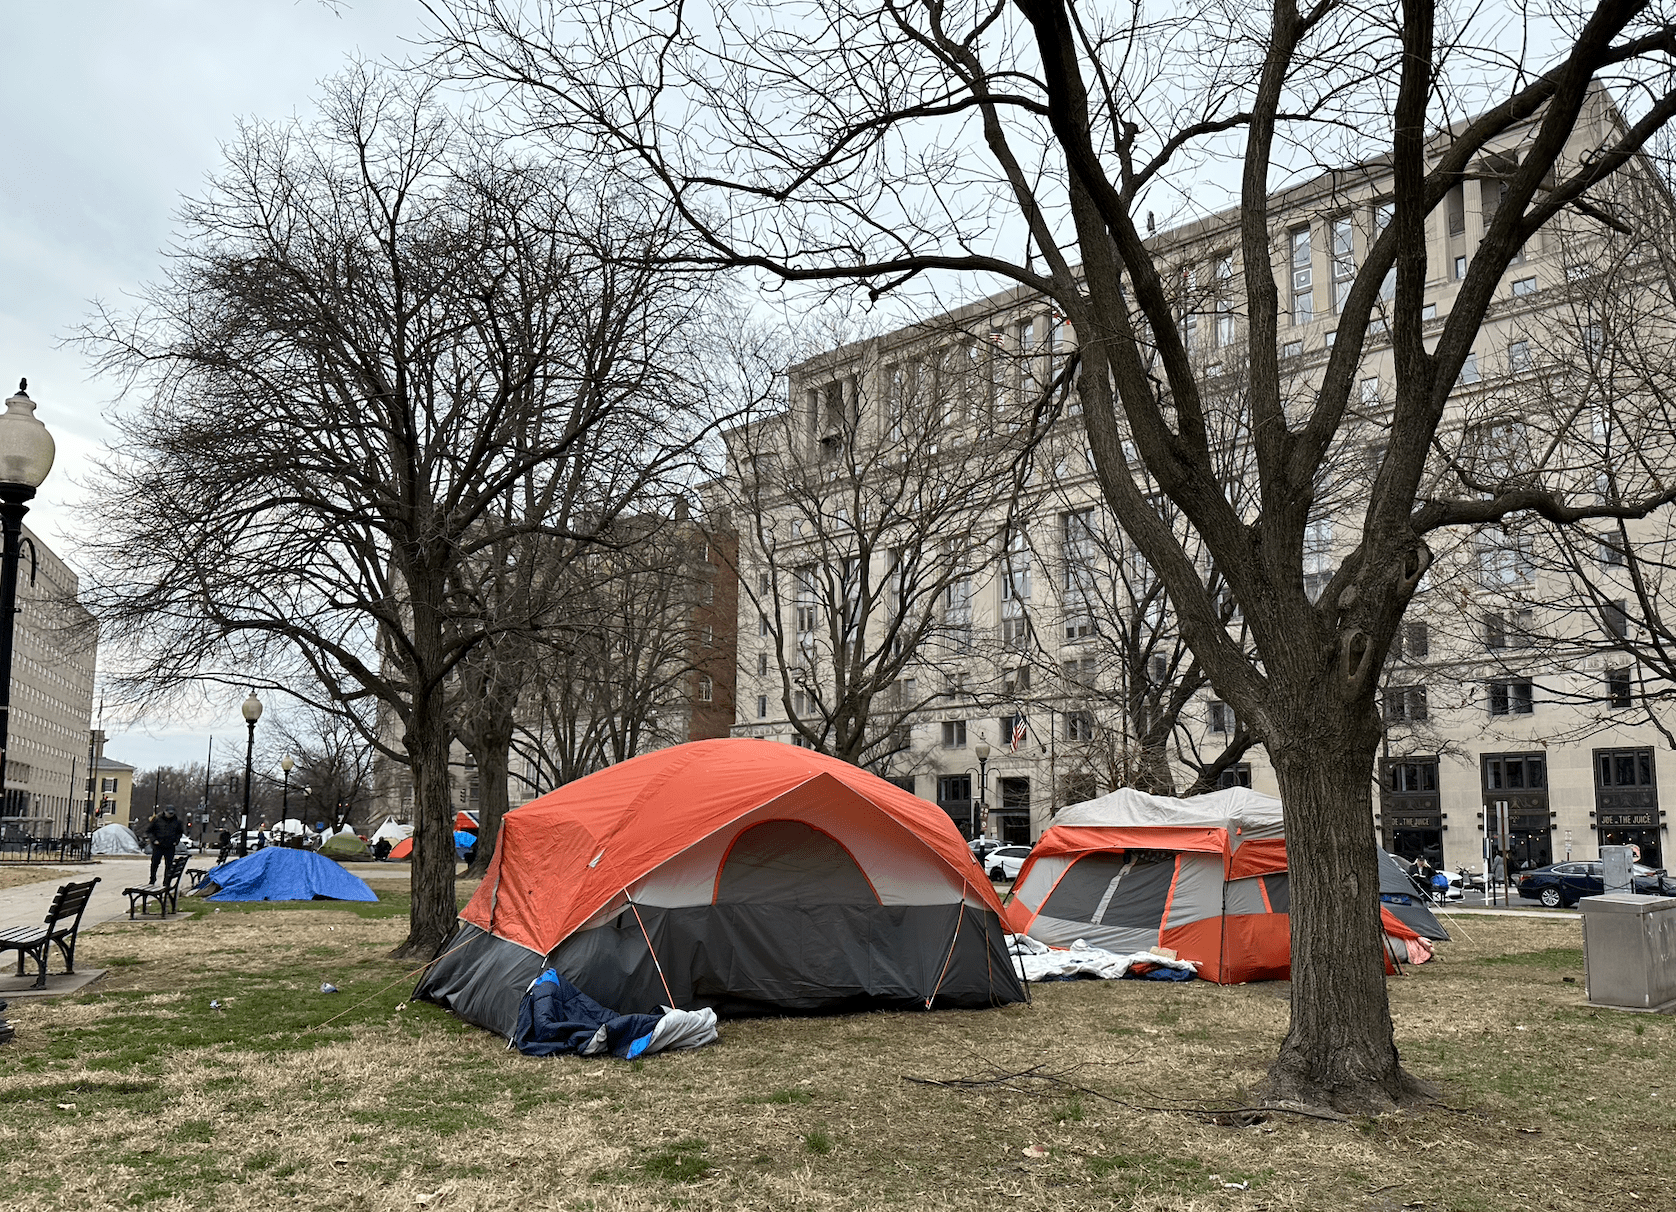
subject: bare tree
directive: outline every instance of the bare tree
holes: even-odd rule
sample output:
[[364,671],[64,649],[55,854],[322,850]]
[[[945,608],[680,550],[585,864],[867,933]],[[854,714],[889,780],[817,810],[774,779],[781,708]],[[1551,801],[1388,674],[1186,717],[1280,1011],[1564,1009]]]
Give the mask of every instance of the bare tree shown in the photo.
[[[95,595],[105,626],[135,657],[124,681],[134,689],[168,687],[188,679],[285,681],[297,696],[363,716],[374,701],[398,723],[400,738],[368,737],[412,768],[416,791],[412,922],[402,955],[430,956],[455,925],[453,812],[448,793],[448,684],[462,658],[508,622],[485,617],[456,574],[514,529],[581,542],[621,501],[599,501],[587,514],[506,513],[501,506],[520,484],[567,485],[613,465],[660,468],[686,439],[678,401],[643,396],[644,377],[622,373],[623,359],[655,360],[667,279],[651,270],[645,248],[664,239],[658,224],[591,186],[586,174],[504,159],[414,81],[360,69],[329,85],[320,120],[246,128],[206,197],[185,207],[182,243],[171,272],[132,314],[102,313],[81,335],[102,370],[124,377],[142,405],[117,421],[123,437],[97,484],[101,528],[87,555],[109,574]],[[604,228],[636,246],[628,257],[590,238]]]
[[[551,11],[484,0],[461,0],[436,20],[457,69],[517,86],[535,127],[581,119],[680,207],[715,264],[755,266],[789,281],[859,281],[879,297],[942,273],[997,276],[1053,300],[1079,337],[1078,388],[1104,497],[1168,590],[1183,635],[1217,690],[1270,752],[1287,808],[1293,939],[1292,1026],[1269,1077],[1272,1094],[1353,1107],[1385,1107],[1422,1091],[1400,1066],[1380,963],[1369,771],[1379,743],[1378,672],[1441,531],[1536,513],[1558,524],[1647,514],[1669,491],[1587,504],[1548,486],[1423,496],[1429,452],[1507,268],[1545,226],[1625,166],[1676,111],[1664,15],[1637,3],[1608,3],[1578,14],[1547,13],[1554,36],[1540,65],[1500,47],[1501,12],[1447,18],[1428,0],[1377,10],[1278,2],[1260,16],[1215,5],[1161,14],[1095,11],[1051,0],[963,8],[823,2],[796,31],[779,29],[772,7],[657,8],[602,2],[562,25]],[[1199,165],[1220,160],[1239,166],[1238,211],[1229,221],[1249,350],[1250,512],[1229,500],[1207,426],[1202,364],[1192,356],[1168,282],[1184,261],[1218,253],[1193,237],[1148,241],[1147,209]],[[1286,225],[1297,220],[1343,216],[1349,188],[1380,201],[1354,255],[1333,259],[1334,337],[1302,398],[1285,393],[1280,318],[1315,317],[1306,277],[1276,281],[1311,244]],[[1367,480],[1358,521],[1337,517],[1330,578],[1317,595],[1306,592],[1304,556],[1322,474],[1362,445],[1353,405],[1364,356],[1388,341],[1395,379],[1386,444]],[[1489,186],[1482,237],[1461,266],[1447,315],[1426,316],[1428,216],[1464,184]],[[1197,567],[1135,470],[1137,462],[1203,543],[1243,611],[1253,645],[1235,644]],[[1336,170],[1316,194],[1275,194],[1275,180],[1302,166]],[[1600,92],[1606,79],[1623,83],[1621,118]]]
[[[990,643],[974,629],[973,579],[1009,541],[1008,510],[1031,466],[1029,455],[1047,426],[1045,409],[1022,420],[1005,414],[1009,359],[992,349],[980,315],[970,325],[917,329],[890,342],[871,340],[795,367],[789,405],[746,417],[727,433],[729,469],[722,488],[741,530],[736,569],[751,618],[739,643],[747,673],[762,679],[742,722],[785,721],[802,745],[878,770],[909,749],[911,723],[950,699],[977,698]],[[1019,613],[1001,624],[1018,632],[1004,642],[1022,643],[1026,619]],[[1022,564],[1012,572],[1022,582],[1029,574]]]

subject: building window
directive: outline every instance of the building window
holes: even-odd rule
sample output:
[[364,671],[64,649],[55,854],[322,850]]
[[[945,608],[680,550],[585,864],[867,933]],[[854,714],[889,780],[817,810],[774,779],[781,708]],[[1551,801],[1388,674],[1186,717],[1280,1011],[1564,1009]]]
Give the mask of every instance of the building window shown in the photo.
[[1284,343],[1282,349],[1282,358],[1295,358],[1301,356],[1303,348],[1301,341],[1290,341]]
[[767,595],[770,591],[770,573],[767,571],[760,571],[758,575],[758,592],[762,595]]
[[1629,633],[1629,623],[1625,600],[1620,600],[1604,603],[1602,607],[1602,618],[1603,626],[1608,636],[1617,639],[1626,639]]
[[1386,768],[1386,788],[1393,793],[1404,794],[1435,793],[1438,789],[1438,764],[1436,759],[1393,762]]
[[118,789],[118,780],[115,778],[106,778],[100,780],[100,789],[102,793],[115,793]]
[[965,748],[967,742],[966,722],[962,720],[942,721],[941,727],[942,747],[949,749]]
[[701,642],[704,647],[713,647],[714,643],[714,627],[710,625],[703,625],[700,630]]
[[1096,658],[1092,656],[1068,659],[1062,662],[1062,673],[1067,683],[1074,686],[1090,687],[1094,685],[1096,678]]
[[1649,787],[1655,785],[1653,757],[1651,748],[1635,749],[1601,750],[1595,751],[1597,788],[1628,787]]
[[1330,227],[1332,266],[1332,304],[1335,314],[1342,311],[1355,275],[1355,264],[1353,250],[1353,229],[1351,219],[1347,216],[1332,220]]
[[698,680],[697,697],[699,701],[707,703],[713,701],[713,685],[712,680],[709,676],[701,675]]
[[1598,557],[1601,567],[1621,567],[1627,563],[1621,535],[1615,532],[1603,532],[1598,537]]
[[1317,600],[1331,578],[1331,553],[1333,538],[1333,522],[1329,519],[1318,519],[1307,524],[1304,536],[1303,559],[1304,586],[1306,594],[1312,602]]
[[1002,646],[1009,650],[1023,650],[1028,646],[1029,628],[1027,619],[1023,617],[1009,617],[1002,620],[1001,630]]
[[1437,305],[1434,303],[1428,303],[1423,305],[1421,315],[1422,321],[1431,321],[1437,319]]
[[971,776],[966,774],[961,775],[939,776],[937,786],[937,795],[939,804],[954,804],[967,805],[971,799]]
[[1465,255],[1460,255],[1453,258],[1453,278],[1458,281],[1465,278],[1467,270],[1467,259]]
[[1534,565],[1530,540],[1527,535],[1510,533],[1499,530],[1488,530],[1479,533],[1475,540],[1475,555],[1480,586],[1491,589],[1527,584],[1534,579]]
[[768,655],[766,651],[757,653],[757,672],[759,676],[768,674]]
[[1495,755],[1484,757],[1485,790],[1490,791],[1523,790],[1542,790],[1546,788],[1546,759],[1537,755]]
[[808,749],[812,750],[816,748],[815,744],[805,738],[800,734],[794,734],[790,739],[790,744],[796,747]]
[[1394,655],[1400,660],[1423,660],[1429,656],[1429,629],[1427,623],[1420,621],[1403,623],[1397,632]]
[[1223,789],[1234,787],[1251,788],[1251,767],[1249,763],[1239,762],[1231,765],[1223,770],[1218,776],[1217,787]]
[[1212,699],[1208,704],[1209,731],[1214,734],[1223,735],[1232,735],[1236,730],[1234,713],[1226,703]]
[[701,603],[708,605],[714,603],[715,591],[714,583],[710,581],[704,581],[701,587]]
[[1525,340],[1512,341],[1509,346],[1509,371],[1516,373],[1531,370],[1532,362],[1529,342]]
[[759,615],[759,636],[766,636],[770,634],[770,627],[767,615]]
[[1028,693],[1031,687],[1031,668],[1027,666],[1005,672],[1003,679],[1003,693],[1007,696],[1011,696]]
[[1399,723],[1411,723],[1424,722],[1427,718],[1427,688],[1421,685],[1387,687],[1385,694],[1385,717],[1388,722]]
[[1307,324],[1314,319],[1310,230],[1307,226],[1293,230],[1290,234],[1291,260],[1291,279],[1293,299],[1293,324]]
[[1021,532],[1016,532],[1010,537],[1001,572],[1001,595],[1003,602],[1019,602],[1029,600],[1032,593],[1031,575],[1032,571],[1031,554],[1025,535]]
[[1072,711],[1065,714],[1066,740],[1073,742],[1088,742],[1094,740],[1094,718],[1092,713],[1087,711]]
[[1533,699],[1532,684],[1529,680],[1494,681],[1488,684],[1489,713],[1493,716],[1521,715],[1533,713]]
[[1463,384],[1470,384],[1478,382],[1480,378],[1475,352],[1469,352],[1465,357],[1460,372],[1458,381]]
[[768,695],[759,695],[757,698],[757,719],[766,719],[768,712]]
[[1361,379],[1360,386],[1360,403],[1369,406],[1376,406],[1381,403],[1380,390],[1380,381],[1378,377],[1369,377]]
[[1535,276],[1515,280],[1512,284],[1512,295],[1517,296],[1523,296],[1535,293],[1538,285]]
[[1632,686],[1631,669],[1627,668],[1607,670],[1605,677],[1608,703],[1611,708],[1626,708],[1632,706]]

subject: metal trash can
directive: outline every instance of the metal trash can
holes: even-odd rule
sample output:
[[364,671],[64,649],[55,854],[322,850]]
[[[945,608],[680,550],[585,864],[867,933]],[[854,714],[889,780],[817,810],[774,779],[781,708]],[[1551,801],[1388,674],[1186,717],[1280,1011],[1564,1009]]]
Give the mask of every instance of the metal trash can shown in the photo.
[[1579,902],[1583,920],[1587,997],[1592,1004],[1623,1008],[1652,1010],[1676,1003],[1676,897],[1614,893],[1583,898]]

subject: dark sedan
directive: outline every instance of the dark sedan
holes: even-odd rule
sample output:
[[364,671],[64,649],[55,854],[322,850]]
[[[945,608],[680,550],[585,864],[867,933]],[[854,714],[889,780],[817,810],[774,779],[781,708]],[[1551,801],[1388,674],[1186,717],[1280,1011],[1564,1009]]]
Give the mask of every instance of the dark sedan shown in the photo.
[[[1570,907],[1583,897],[1601,894],[1604,890],[1603,864],[1599,861],[1570,861],[1521,873],[1515,876],[1518,894],[1523,898],[1536,900],[1546,907]],[[1632,884],[1634,892],[1652,895],[1676,895],[1676,882],[1662,871],[1635,864],[1632,873]]]

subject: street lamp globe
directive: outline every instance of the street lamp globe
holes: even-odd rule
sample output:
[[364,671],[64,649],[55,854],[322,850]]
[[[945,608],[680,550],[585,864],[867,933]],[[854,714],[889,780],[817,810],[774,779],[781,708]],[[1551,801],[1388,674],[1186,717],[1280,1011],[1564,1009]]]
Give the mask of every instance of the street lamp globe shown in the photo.
[[292,756],[287,754],[283,756],[280,763],[282,770],[288,774],[294,767],[295,764]]
[[263,705],[257,696],[253,688],[250,694],[243,704],[241,709],[244,719],[253,726],[261,717],[263,710]]
[[974,747],[974,754],[980,762],[986,762],[990,755],[990,747],[984,742],[980,740]]
[[22,380],[17,394],[6,400],[6,412],[0,415],[0,486],[28,491],[9,493],[21,500],[29,499],[51,471],[55,456],[55,441],[46,427],[35,415],[35,403],[26,393],[27,380]]

